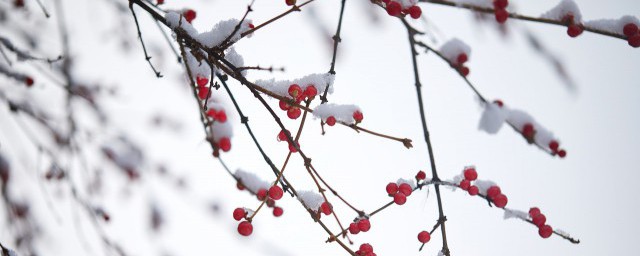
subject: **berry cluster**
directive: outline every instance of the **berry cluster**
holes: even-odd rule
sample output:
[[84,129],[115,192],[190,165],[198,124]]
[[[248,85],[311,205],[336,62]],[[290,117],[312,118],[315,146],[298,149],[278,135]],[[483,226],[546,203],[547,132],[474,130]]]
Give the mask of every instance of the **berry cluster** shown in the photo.
[[551,236],[553,232],[553,230],[551,226],[550,225],[546,225],[546,217],[545,215],[541,213],[540,209],[536,207],[532,207],[529,211],[529,216],[531,219],[532,223],[538,227],[539,228],[538,233],[542,238],[547,238]]
[[[297,150],[296,146],[290,142],[289,141],[286,135],[291,136],[290,132],[287,130],[281,130],[278,135],[277,138],[278,141],[287,141],[289,145],[289,148],[290,152],[294,153],[298,151]],[[297,141],[293,142],[299,147],[299,145]]]
[[452,62],[451,65],[453,68],[459,71],[459,73],[466,77],[470,73],[470,69],[464,65],[468,60],[468,55],[465,53],[461,53],[456,57],[455,62]]
[[385,4],[388,15],[398,17],[402,15],[410,15],[410,18],[417,19],[421,17],[422,12],[421,8],[414,3],[410,1],[407,3],[402,3],[397,1],[387,0],[381,0]]
[[[474,167],[465,167],[463,171],[463,179],[459,183],[459,187],[463,190],[468,191],[469,195],[474,196],[480,194],[480,188],[477,186],[470,183],[476,181],[478,177],[477,172]],[[499,208],[503,208],[507,205],[508,201],[506,195],[502,194],[499,186],[495,185],[491,185],[490,187],[486,189],[486,196],[495,206]]]
[[[525,139],[530,143],[534,143],[535,136],[537,132],[534,125],[531,123],[526,123],[521,127],[521,132]],[[559,142],[556,140],[551,140],[547,146],[548,146],[551,151],[554,155],[557,155],[562,158],[566,157],[567,151],[564,149],[559,148]]]
[[406,203],[407,199],[407,197],[411,195],[413,190],[411,186],[407,183],[402,182],[401,184],[391,182],[386,186],[386,190],[389,196],[393,198],[394,202],[398,205],[402,205]]
[[567,34],[571,37],[576,37],[583,33],[584,28],[583,28],[582,24],[576,23],[573,13],[566,13],[562,19],[562,23],[566,24],[567,26]]
[[496,21],[501,24],[504,24],[508,18],[509,14],[507,10],[506,9],[508,5],[508,0],[494,0],[493,3],[494,9],[494,13]]
[[197,89],[198,93],[198,97],[202,100],[204,100],[208,98],[210,92],[208,87],[209,79],[198,75],[196,78]]
[[376,256],[376,255],[373,250],[373,248],[370,244],[366,243],[360,245],[359,250],[355,251],[356,255],[361,256]]
[[[300,104],[304,100],[306,99],[310,101],[314,99],[318,92],[316,87],[313,85],[307,85],[304,89],[297,84],[291,84],[288,89],[288,93],[292,98],[292,99],[296,104]],[[283,100],[280,100],[279,105],[280,109],[287,112],[287,116],[291,119],[297,119],[302,113],[301,109]]]
[[640,31],[637,24],[631,23],[627,23],[623,28],[623,32],[626,37],[627,35],[627,40],[629,45],[635,48],[636,48],[640,47]]
[[366,232],[370,230],[371,226],[369,219],[363,218],[364,219],[359,219],[355,222],[351,223],[348,229],[351,234],[357,234],[361,232]]

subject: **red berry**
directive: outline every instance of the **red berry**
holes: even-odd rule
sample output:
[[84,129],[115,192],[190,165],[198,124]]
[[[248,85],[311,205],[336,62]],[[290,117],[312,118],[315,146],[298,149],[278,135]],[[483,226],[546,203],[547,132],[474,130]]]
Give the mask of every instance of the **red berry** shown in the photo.
[[633,47],[636,48],[640,47],[640,33],[638,34],[637,34],[628,38],[628,44]]
[[266,200],[266,204],[268,207],[272,207],[275,206],[275,201],[272,199],[270,198]]
[[388,15],[393,16],[399,16],[401,13],[402,9],[401,5],[397,2],[393,1],[390,1],[386,6],[386,8]]
[[470,71],[471,70],[467,67],[465,66],[461,66],[459,67],[459,71],[464,77],[465,75],[465,77],[469,75]]
[[495,18],[497,22],[501,24],[505,23],[509,15],[509,13],[504,9],[496,9],[495,12]]
[[218,112],[214,109],[209,109],[206,113],[208,117],[216,119],[215,118],[215,117],[217,113]]
[[283,130],[281,130],[278,135],[277,138],[278,141],[287,141],[287,139],[288,139],[286,134],[287,132],[288,134],[288,130],[285,134],[285,131]]
[[238,182],[237,181],[236,186],[238,190],[243,190],[245,189],[244,185],[240,182]]
[[296,0],[285,0],[286,4],[289,6],[295,5],[296,4]]
[[363,113],[359,111],[355,111],[353,114],[353,117],[356,123],[358,123],[362,121],[363,119]]
[[570,37],[576,37],[582,34],[583,30],[582,26],[574,24],[568,26],[567,33]]
[[266,199],[267,197],[267,193],[268,193],[266,189],[259,189],[257,193],[256,193],[258,200],[262,201]]
[[529,215],[530,217],[534,217],[536,215],[541,213],[540,209],[537,207],[531,207],[529,211]]
[[564,23],[568,25],[574,24],[574,17],[573,13],[568,13],[561,19],[562,23]]
[[495,196],[493,200],[494,205],[499,208],[504,208],[507,204],[508,202],[508,198],[503,194],[498,194],[500,195]]
[[394,202],[398,205],[402,205],[406,203],[407,199],[406,195],[402,193],[397,193],[395,194],[394,195]]
[[320,207],[320,210],[326,215],[330,215],[332,212],[332,206],[331,204],[327,202],[323,202]]
[[386,187],[386,190],[389,195],[393,195],[397,193],[398,189],[398,187],[396,183],[390,182],[392,183],[388,183]]
[[318,92],[315,86],[311,85],[310,85],[306,88],[305,89],[303,94],[309,99],[313,99],[316,96]]
[[494,200],[494,199],[497,195],[501,194],[501,190],[499,186],[492,186],[488,188],[486,193],[488,194],[486,195],[489,199]]
[[336,120],[334,116],[330,116],[326,119],[325,123],[330,126],[334,126],[336,122]]
[[508,5],[508,0],[494,0],[493,4],[495,9],[505,9]]
[[413,19],[417,19],[421,17],[422,11],[420,7],[416,5],[412,6],[408,9],[409,16],[410,15]]
[[365,232],[369,231],[371,227],[370,221],[367,219],[362,219],[357,222],[357,225],[360,231]]
[[418,235],[418,241],[424,244],[425,243],[427,243],[430,239],[430,233],[426,231],[421,231]]
[[473,185],[469,187],[468,191],[469,195],[473,196],[478,195],[479,192],[479,188],[477,186]]
[[296,119],[301,116],[301,111],[300,109],[296,107],[291,107],[287,112],[287,116],[291,119]]
[[32,78],[28,76],[27,77],[26,76],[24,80],[25,84],[29,87],[32,86],[34,82],[33,78]]
[[421,180],[425,180],[426,178],[426,173],[424,171],[420,171],[416,174],[416,178],[419,182]]
[[413,190],[410,185],[406,183],[399,184],[398,191],[408,197],[409,196],[412,194],[412,190]]
[[477,179],[478,175],[475,169],[476,168],[471,167],[464,170],[464,175],[465,179],[470,180],[468,181],[473,181]]
[[268,193],[269,197],[275,200],[279,200],[280,199],[283,197],[283,189],[278,186],[273,186],[269,189]]
[[14,0],[14,7],[19,8],[25,7],[24,6],[24,0]]
[[548,145],[550,149],[554,152],[556,152],[558,150],[559,144],[556,140],[552,140]]
[[463,190],[467,191],[469,189],[470,185],[470,181],[465,179],[460,182],[459,187]]
[[276,217],[280,217],[283,213],[283,208],[279,207],[275,207],[273,210],[273,215]]
[[468,57],[467,54],[463,53],[462,53],[458,55],[457,60],[457,64],[460,65],[461,65],[468,61]]
[[360,245],[359,250],[363,253],[369,253],[373,252],[373,248],[370,244],[366,243],[362,244],[361,243],[361,247]]
[[198,97],[202,100],[206,99],[209,95],[209,88],[203,86],[198,88]]
[[290,109],[291,106],[286,101],[282,100],[281,101],[280,99],[279,104],[280,109],[285,111],[289,109]]
[[532,222],[538,227],[542,227],[546,222],[546,216],[544,214],[540,213],[538,213],[538,214],[532,217]]
[[503,107],[504,105],[503,101],[499,100],[494,100],[493,103],[494,103],[500,107]]
[[528,140],[533,140],[533,139],[535,135],[535,131],[534,126],[530,123],[525,123],[522,129],[522,133],[524,137]]
[[233,212],[233,218],[238,221],[239,221],[245,217],[247,213],[244,208],[236,208]]
[[[294,144],[289,143],[289,148],[290,152],[294,153],[298,151],[296,147],[295,148]],[[297,142],[296,143],[297,145]]]
[[562,149],[558,151],[558,156],[560,156],[562,158],[566,157],[566,153],[567,154],[565,150],[563,149]]
[[288,89],[288,94],[294,98],[294,99],[298,98],[298,96],[302,94],[303,91],[302,91],[301,87],[297,84],[291,84],[289,88]]
[[222,151],[226,152],[230,151],[231,147],[231,143],[229,138],[225,137],[221,138],[219,142],[218,141],[219,146]]
[[543,225],[545,226],[539,227],[539,232],[538,230],[539,235],[543,238],[547,238],[551,236],[553,232],[553,231],[552,227],[548,225]]
[[358,226],[358,224],[354,223],[351,223],[348,229],[351,234],[357,234],[361,231],[360,230]]
[[638,33],[639,31],[639,29],[637,25],[633,23],[627,23],[623,28],[623,34],[628,37],[630,37]]
[[196,82],[199,88],[200,87],[205,87],[209,82],[210,81],[206,78],[201,76],[197,76],[196,78]]
[[164,0],[157,0],[157,5],[159,5],[164,4]]
[[252,234],[253,228],[251,223],[247,221],[243,221],[241,222],[240,222],[237,229],[239,234],[240,234],[243,236],[248,236]]
[[227,118],[226,114],[224,110],[221,110],[216,113],[215,118],[216,120],[222,123],[226,122]]
[[184,10],[183,15],[187,22],[191,23],[196,17],[196,12],[194,10],[190,9],[189,9],[185,11]]

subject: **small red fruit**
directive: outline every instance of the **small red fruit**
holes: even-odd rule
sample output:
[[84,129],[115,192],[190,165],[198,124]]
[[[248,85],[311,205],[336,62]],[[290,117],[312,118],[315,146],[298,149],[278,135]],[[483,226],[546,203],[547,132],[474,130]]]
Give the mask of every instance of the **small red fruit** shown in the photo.
[[287,115],[290,119],[294,119],[294,120],[300,117],[301,113],[301,111],[300,109],[296,107],[292,107],[287,111]]
[[473,196],[478,195],[479,192],[479,188],[477,186],[473,185],[469,187],[468,191],[469,195]]
[[269,189],[268,193],[269,197],[275,200],[278,200],[282,198],[284,193],[282,189],[278,186],[273,186]]
[[553,231],[552,227],[548,225],[543,225],[545,226],[539,227],[539,232],[538,230],[539,235],[543,238],[547,238],[551,236],[553,232]]
[[271,208],[271,207],[275,206],[275,202],[274,199],[269,198],[269,199],[266,200],[266,205]]
[[639,31],[639,29],[637,25],[633,23],[627,23],[623,28],[623,34],[628,37],[630,37],[638,33]]
[[501,194],[501,190],[499,186],[492,186],[487,189],[487,197],[492,200],[494,200],[494,199],[497,195]]
[[236,208],[233,212],[233,218],[238,221],[239,221],[245,217],[247,213],[244,208]]
[[349,229],[348,227],[350,233],[356,235],[354,234],[358,234],[360,231],[360,230],[358,226],[359,225],[355,223],[351,223],[349,227]]
[[331,204],[327,202],[323,202],[320,207],[320,211],[321,210],[323,214],[328,215],[330,215],[332,212],[332,206]]
[[295,0],[285,0],[285,3],[289,6],[295,5],[297,1]]
[[470,181],[465,179],[460,182],[459,186],[462,190],[467,191],[469,189],[470,185]]
[[257,193],[256,194],[256,195],[258,199],[258,200],[262,201],[266,199],[267,197],[267,193],[268,193],[266,189],[259,189]]
[[495,18],[498,23],[503,24],[505,23],[508,18],[509,14],[505,9],[496,9],[495,12]]
[[243,236],[248,236],[252,234],[253,228],[252,224],[250,222],[246,221],[241,221],[243,222],[240,222],[237,229],[238,233],[242,235]]
[[573,24],[568,26],[567,33],[569,36],[574,38],[580,35],[583,31],[583,27],[579,25]]
[[286,101],[282,100],[281,101],[280,99],[279,104],[280,109],[285,111],[289,109],[290,109],[291,106]]
[[522,129],[522,133],[524,137],[528,140],[533,140],[533,139],[535,135],[535,131],[534,126],[530,123],[525,123]]
[[237,182],[236,185],[237,189],[242,191],[243,190],[245,189],[244,185],[240,182]]
[[408,197],[409,196],[411,195],[413,190],[411,186],[410,185],[406,183],[399,184],[398,191]]
[[566,153],[567,154],[565,150],[563,149],[562,149],[558,151],[558,156],[560,156],[562,158],[566,157]]
[[301,88],[298,84],[291,84],[288,89],[288,94],[294,98],[294,99],[299,98],[297,97],[303,93],[303,92]]
[[309,85],[304,91],[304,96],[305,96],[309,99],[313,99],[317,94],[318,92],[315,86],[311,85]]
[[465,66],[461,66],[459,67],[459,71],[464,77],[465,75],[465,77],[469,75],[470,71],[471,70],[467,67]]
[[209,88],[205,86],[198,88],[198,97],[202,100],[206,99],[209,95]]
[[495,9],[505,9],[508,5],[508,0],[494,0],[493,4]]
[[164,4],[164,0],[157,0],[157,5],[159,5]]
[[356,123],[360,123],[363,119],[363,113],[359,111],[355,111],[353,114],[353,117],[356,122]]
[[540,209],[537,207],[531,207],[529,211],[529,215],[530,217],[534,217],[536,215],[541,213]]
[[507,204],[508,202],[508,198],[503,194],[498,194],[500,195],[495,196],[493,200],[494,205],[499,208],[504,208]]
[[628,44],[633,47],[636,48],[640,47],[640,33],[637,34],[628,38]]
[[290,152],[295,153],[299,150],[294,146],[294,144],[289,143],[289,148]]
[[33,78],[32,78],[28,76],[27,77],[26,76],[24,80],[25,84],[29,87],[32,86],[34,82]]
[[416,179],[419,181],[427,179],[426,178],[426,173],[423,171],[419,171],[416,175]]
[[546,222],[546,216],[544,214],[540,213],[538,213],[538,214],[532,217],[532,222],[538,227],[542,227]]
[[412,6],[408,9],[409,16],[410,15],[413,19],[417,19],[421,17],[422,11],[420,7],[416,5]]
[[287,141],[287,137],[286,133],[288,133],[288,130],[285,134],[285,131],[283,130],[281,130],[278,135],[277,138],[278,141]]
[[215,118],[217,122],[218,121],[222,123],[226,122],[227,118],[226,114],[224,110],[221,110],[217,112],[214,118]]
[[273,215],[276,217],[278,217],[282,216],[283,212],[283,208],[279,207],[276,206],[273,210]]
[[503,101],[499,100],[495,100],[492,102],[500,107],[503,107],[504,105]]
[[386,6],[386,8],[388,15],[393,16],[399,16],[401,13],[402,8],[400,4],[399,3],[394,1],[390,1]]
[[370,221],[367,219],[362,219],[357,222],[357,225],[360,231],[365,232],[369,231],[371,227]]
[[388,183],[386,187],[386,190],[389,195],[393,195],[397,193],[398,189],[398,187],[396,183],[390,182],[392,183]]
[[373,248],[370,244],[366,243],[362,244],[361,243],[361,247],[360,245],[359,250],[363,253],[371,253],[373,252]]
[[191,9],[187,9],[187,10],[183,12],[183,15],[187,22],[191,23],[196,17],[196,13],[195,11]]
[[206,113],[208,117],[216,119],[215,118],[215,117],[217,113],[218,112],[214,109],[209,109]]
[[402,205],[406,203],[407,199],[406,195],[402,193],[396,193],[394,196],[394,202],[398,205]]
[[222,151],[226,152],[230,151],[231,147],[231,143],[229,138],[225,137],[221,138],[219,142],[218,141],[219,146]]
[[468,57],[467,54],[463,53],[462,53],[458,55],[457,60],[457,64],[460,65],[461,65],[468,61]]
[[336,122],[336,120],[334,116],[330,116],[326,119],[325,123],[330,126],[334,126]]
[[423,244],[428,242],[430,239],[430,233],[426,231],[421,231],[418,235],[417,237],[419,242],[423,243]]
[[196,78],[196,82],[198,86],[199,87],[203,87],[207,85],[209,81],[207,78],[201,76],[197,76]]
[[468,181],[473,181],[477,179],[478,175],[475,169],[476,168],[471,167],[464,170],[464,175],[465,179],[470,180]]
[[556,140],[551,140],[553,141],[549,142],[549,145],[548,145],[550,149],[554,152],[556,152],[558,150],[559,144]]

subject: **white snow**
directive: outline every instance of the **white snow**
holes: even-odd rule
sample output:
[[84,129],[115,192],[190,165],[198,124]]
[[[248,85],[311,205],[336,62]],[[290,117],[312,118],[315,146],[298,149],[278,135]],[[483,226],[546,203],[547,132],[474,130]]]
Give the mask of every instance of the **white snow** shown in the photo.
[[193,38],[197,38],[197,37],[199,33],[198,32],[180,13],[172,11],[170,11],[165,14],[165,20],[166,18],[168,24],[171,29],[176,30],[180,25],[180,28],[184,29],[187,33],[189,35]]
[[508,116],[508,112],[505,107],[504,109],[495,103],[489,103],[485,104],[485,108],[481,117],[479,124],[479,129],[484,131],[490,134],[496,134],[501,128],[503,124],[506,120]]
[[289,86],[293,84],[297,84],[304,90],[311,85],[315,86],[319,94],[323,94],[326,87],[329,86],[328,92],[329,94],[333,92],[334,75],[327,73],[320,73],[316,74],[312,74],[299,78],[292,80],[282,80],[276,81],[275,79],[265,80],[258,80],[254,83],[278,95],[285,97],[291,97],[288,93]]
[[491,0],[451,0],[449,1],[458,4],[456,5],[461,5],[465,4],[470,5],[481,7],[489,8],[493,8],[493,1]]
[[270,187],[270,183],[259,178],[256,174],[252,173],[239,169],[235,172],[234,176],[237,180],[238,178],[246,188],[255,193],[259,190],[262,189],[267,189]]
[[585,27],[588,27],[609,32],[618,34],[623,36],[623,29],[626,24],[632,23],[640,26],[640,20],[634,16],[626,15],[618,19],[603,19],[588,21],[584,22]]
[[562,0],[559,4],[545,13],[540,16],[543,18],[550,19],[552,20],[561,21],[565,15],[569,14],[573,14],[575,23],[582,23],[582,16],[579,8],[577,4],[572,0]]
[[[204,45],[208,47],[213,47],[217,46],[221,43],[230,35],[231,35],[240,21],[236,19],[230,19],[218,22],[210,31],[199,34],[196,39]],[[247,19],[242,22],[239,30],[231,37],[230,42],[232,43],[238,41],[241,37],[240,38],[241,33],[250,30],[249,25],[252,21]]]
[[[231,64],[237,68],[244,67],[244,60],[242,56],[237,53],[234,47],[232,47],[227,50],[225,57],[225,59],[231,63]],[[246,76],[247,71],[246,69],[241,71],[242,76]]]
[[399,3],[402,7],[402,9],[407,9],[417,4],[418,2],[418,0],[393,0]]
[[465,43],[457,38],[453,38],[448,41],[442,45],[439,51],[450,63],[457,63],[457,58],[461,53],[465,53],[469,58],[470,56],[471,48]]
[[314,117],[322,119],[324,122],[328,117],[333,116],[338,121],[344,122],[350,124],[355,123],[355,119],[353,117],[353,113],[356,111],[361,111],[359,107],[355,105],[342,105],[329,103],[327,104],[322,104],[316,107],[313,112]]
[[528,213],[523,211],[513,209],[505,208],[504,209],[504,219],[516,218],[526,220],[528,217]]
[[415,182],[415,180],[413,179],[407,179],[399,178],[396,182],[397,186],[398,185],[405,183],[411,186],[412,189],[416,187]]
[[[197,77],[203,77],[209,79],[210,79],[211,73],[211,67],[206,62],[204,59],[200,61],[197,60],[196,57],[191,54],[191,49],[186,47],[185,46],[186,58],[186,62],[188,65],[190,69],[193,76],[194,81],[196,81]],[[205,57],[206,59],[206,53],[202,52],[201,52]]]
[[306,206],[310,209],[317,212],[320,207],[325,201],[324,197],[320,194],[312,191],[299,191],[297,192],[298,198],[305,206]]
[[477,186],[479,189],[479,193],[483,195],[486,195],[487,190],[492,186],[494,186],[498,184],[494,182],[489,180],[482,180],[478,179],[473,182],[473,185]]

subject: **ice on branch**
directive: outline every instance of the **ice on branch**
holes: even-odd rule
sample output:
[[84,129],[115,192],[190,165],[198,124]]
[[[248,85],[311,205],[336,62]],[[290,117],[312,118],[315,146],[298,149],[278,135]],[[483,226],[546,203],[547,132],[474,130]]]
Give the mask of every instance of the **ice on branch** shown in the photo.
[[171,29],[175,30],[179,27],[183,29],[187,34],[193,38],[197,38],[199,33],[198,32],[185,18],[181,13],[172,11],[170,11],[165,14],[165,18],[167,21],[168,25]]
[[327,73],[321,73],[319,74],[311,74],[298,79],[290,80],[282,80],[276,81],[275,79],[265,80],[258,80],[254,83],[280,96],[286,97],[290,97],[288,92],[289,88],[292,84],[296,84],[300,86],[303,91],[308,87],[312,85],[316,88],[319,93],[324,93],[325,88],[329,87],[327,92],[332,94],[333,90],[334,75]]
[[590,21],[585,22],[584,25],[588,27],[613,33],[621,35],[625,35],[623,31],[625,25],[630,24],[634,24],[640,27],[640,20],[634,16],[626,15],[618,19],[602,19]]
[[327,118],[332,116],[338,121],[345,122],[343,123],[351,124],[355,123],[354,113],[358,111],[361,112],[360,108],[355,105],[343,105],[328,103],[330,104],[324,104],[320,105],[315,108],[313,113],[314,117],[319,118],[326,122]]
[[529,215],[528,213],[523,211],[505,208],[504,209],[504,219],[516,218],[524,220],[528,219]]
[[300,201],[308,208],[312,210],[317,212],[318,210],[325,201],[324,197],[320,194],[312,191],[299,191],[297,194]]
[[470,56],[471,48],[465,43],[457,38],[453,38],[448,41],[442,45],[439,51],[450,63],[455,64],[459,63],[458,59],[461,54],[465,54],[467,57]]
[[470,5],[481,7],[489,8],[493,8],[493,1],[491,0],[451,0],[450,2],[456,3],[457,5],[461,5],[465,4]]
[[559,21],[561,21],[568,15],[573,15],[573,20],[577,23],[582,23],[582,16],[579,8],[577,4],[572,0],[562,0],[559,4],[550,10],[540,16],[543,18]]
[[[218,22],[210,31],[199,34],[196,39],[204,45],[208,47],[213,47],[218,46],[233,33],[236,27],[240,21],[236,19],[231,19]],[[237,41],[241,38],[241,33],[245,32],[250,30],[249,24],[251,24],[251,20],[245,19],[240,25],[240,27],[230,39],[230,43],[233,43]]]
[[501,128],[503,124],[508,118],[508,111],[504,108],[495,103],[487,103],[485,107],[479,123],[479,129],[484,131],[490,134],[496,134]]
[[254,193],[261,189],[267,189],[269,188],[271,184],[270,183],[259,178],[256,174],[252,173],[239,169],[234,173],[234,177],[240,181],[246,188]]

